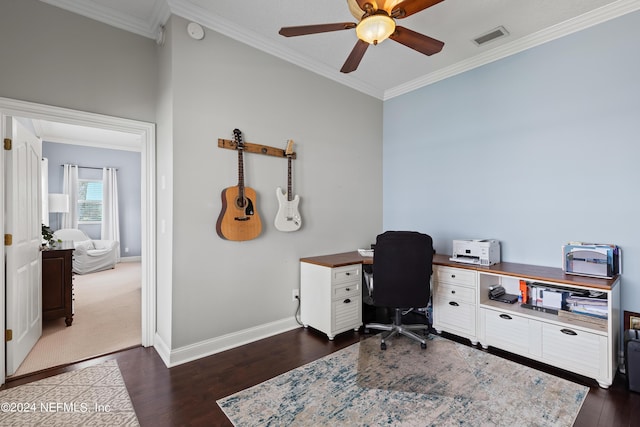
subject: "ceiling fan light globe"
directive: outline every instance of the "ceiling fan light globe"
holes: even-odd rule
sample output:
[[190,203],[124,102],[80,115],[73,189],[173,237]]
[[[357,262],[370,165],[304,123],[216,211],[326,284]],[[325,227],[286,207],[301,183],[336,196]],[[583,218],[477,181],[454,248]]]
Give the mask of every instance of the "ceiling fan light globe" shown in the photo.
[[385,13],[379,13],[381,14],[376,14],[366,17],[360,21],[356,28],[356,33],[358,38],[370,44],[376,44],[388,38],[395,30],[395,21]]

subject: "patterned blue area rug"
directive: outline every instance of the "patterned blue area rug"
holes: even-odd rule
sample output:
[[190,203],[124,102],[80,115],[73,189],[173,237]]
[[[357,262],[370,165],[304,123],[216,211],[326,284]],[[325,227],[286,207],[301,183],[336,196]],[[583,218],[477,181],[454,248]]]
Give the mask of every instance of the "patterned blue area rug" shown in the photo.
[[377,337],[370,338],[260,384],[217,401],[220,407],[235,426],[430,426],[572,426],[588,392],[588,388],[473,348],[435,336],[429,340],[427,350],[422,350],[418,344],[404,337],[397,337],[390,341],[386,351],[381,351]]

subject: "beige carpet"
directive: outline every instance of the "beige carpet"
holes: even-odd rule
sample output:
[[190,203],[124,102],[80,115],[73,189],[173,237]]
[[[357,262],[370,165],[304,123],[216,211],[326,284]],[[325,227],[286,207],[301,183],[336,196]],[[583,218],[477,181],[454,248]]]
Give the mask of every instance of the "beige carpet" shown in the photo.
[[437,426],[514,426],[567,427],[572,425],[587,395],[589,388],[501,358],[492,354],[432,335],[425,351],[417,343],[404,337],[392,338],[386,351],[380,350],[379,337],[373,337],[216,402],[235,426]]
[[0,392],[0,426],[139,426],[138,421],[116,360],[112,360],[97,365],[59,375],[5,390]]
[[141,264],[136,262],[118,263],[114,269],[83,275],[74,275],[74,293],[75,297],[73,322],[70,328],[66,326],[63,318],[43,322],[43,335],[13,376],[17,376],[97,356],[141,344]]

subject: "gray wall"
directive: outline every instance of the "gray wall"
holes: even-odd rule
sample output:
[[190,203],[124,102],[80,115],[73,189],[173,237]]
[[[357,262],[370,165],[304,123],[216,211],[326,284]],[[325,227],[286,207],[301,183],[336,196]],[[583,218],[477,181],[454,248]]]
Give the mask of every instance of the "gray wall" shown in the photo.
[[[208,30],[205,39],[199,42],[187,37],[185,20],[174,17],[168,24],[167,43],[159,48],[154,42],[55,8],[35,0],[3,1],[0,6],[0,37],[14,42],[0,44],[0,56],[15,60],[4,65],[0,85],[0,96],[157,123],[157,262],[157,332],[169,350],[176,349],[285,320],[292,323],[296,305],[291,301],[291,289],[299,287],[299,257],[350,250],[369,244],[382,227],[382,102]],[[237,153],[217,148],[217,138],[230,138],[233,127],[243,129],[246,141],[284,148],[288,139],[295,140],[298,159],[294,163],[294,189],[302,199],[300,207],[305,226],[296,233],[280,233],[272,225],[277,209],[275,187],[286,185],[286,160],[257,155],[246,155],[246,183],[258,192],[258,207],[265,228],[259,238],[245,243],[220,240],[214,228],[221,206],[220,191],[237,183]]]
[[[369,245],[382,226],[381,170],[382,101],[362,94],[209,30],[202,42],[189,38],[186,30],[187,20],[172,16],[165,48],[168,61],[162,61],[161,75],[171,75],[170,88],[164,81],[161,91],[169,99],[162,111],[170,111],[172,128],[158,131],[158,177],[166,176],[168,198],[172,191],[172,207],[165,206],[163,190],[159,191],[158,225],[172,216],[171,227],[157,241],[172,240],[172,347],[176,348],[292,317],[296,306],[291,300],[291,290],[299,286],[299,257],[352,250]],[[232,130],[236,127],[243,131],[245,141],[284,148],[288,139],[293,139],[298,157],[294,162],[293,190],[301,197],[300,208],[304,224],[298,232],[281,233],[272,225],[277,210],[276,187],[286,185],[286,159],[252,154],[245,154],[245,184],[257,191],[257,207],[263,223],[263,232],[257,239],[243,242],[223,241],[215,232],[215,223],[221,209],[221,190],[237,184],[237,153],[217,147],[217,138],[232,139]],[[168,246],[159,248],[159,258],[168,258]]]
[[[49,142],[43,141],[43,156],[49,160],[49,193],[62,193],[63,187],[63,169],[60,165],[67,163],[90,167],[114,167],[118,169],[117,175],[118,181],[118,201],[120,225],[120,245],[122,257],[141,256],[141,199],[140,153],[136,152]],[[80,179],[102,179],[102,170],[96,169],[79,168],[78,174]],[[101,226],[92,224],[81,225],[77,226],[94,239],[101,239]],[[50,214],[50,225],[60,224],[58,214]]]
[[[640,179],[640,78],[640,56],[636,54],[640,30],[640,12],[636,12],[384,102],[384,228],[412,228],[430,232],[440,253],[451,253],[453,238],[494,238],[501,241],[503,261],[562,267],[561,246],[569,241],[615,243],[623,248],[622,305],[625,310],[640,312],[640,233],[637,223],[640,213],[638,186]],[[414,200],[411,210],[406,208],[406,200]]]
[[132,34],[46,4],[36,0],[3,0],[0,4],[0,25],[2,69],[0,76],[0,96],[85,111],[151,122],[155,122],[155,113],[157,74],[155,42],[147,38]]

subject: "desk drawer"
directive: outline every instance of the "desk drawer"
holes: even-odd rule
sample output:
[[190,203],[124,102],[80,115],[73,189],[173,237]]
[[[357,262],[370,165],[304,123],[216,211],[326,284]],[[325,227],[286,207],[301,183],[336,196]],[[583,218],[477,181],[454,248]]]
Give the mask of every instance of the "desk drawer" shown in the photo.
[[453,285],[444,283],[437,283],[435,292],[442,301],[454,301],[458,303],[462,303],[475,304],[475,297],[476,293],[475,289],[467,287],[457,285]]
[[351,265],[332,269],[332,284],[342,283],[348,281],[361,281],[361,264]]
[[433,312],[434,320],[434,327],[438,330],[443,330],[454,333],[461,333],[467,336],[476,336],[476,313],[475,304],[459,303],[446,299],[442,299],[435,295]]
[[437,266],[434,270],[434,277],[436,281],[461,285],[471,287],[475,287],[476,281],[476,272],[472,270],[468,270],[459,268]]
[[607,376],[607,350],[608,346],[607,337],[557,325],[544,324],[542,328],[543,358],[556,366],[570,370],[587,376],[599,378]]
[[509,313],[485,309],[480,309],[481,317],[481,321],[484,325],[486,342],[484,344],[523,355],[533,357],[539,357],[541,352],[541,335],[539,322],[535,321]]
[[347,298],[346,299],[333,301],[332,306],[333,311],[332,324],[332,332],[337,333],[350,329],[356,329],[362,324],[361,309],[361,302],[359,299]]
[[361,282],[350,282],[348,283],[343,283],[336,285],[332,286],[332,299],[341,299],[351,297],[356,299],[360,297],[361,293]]

